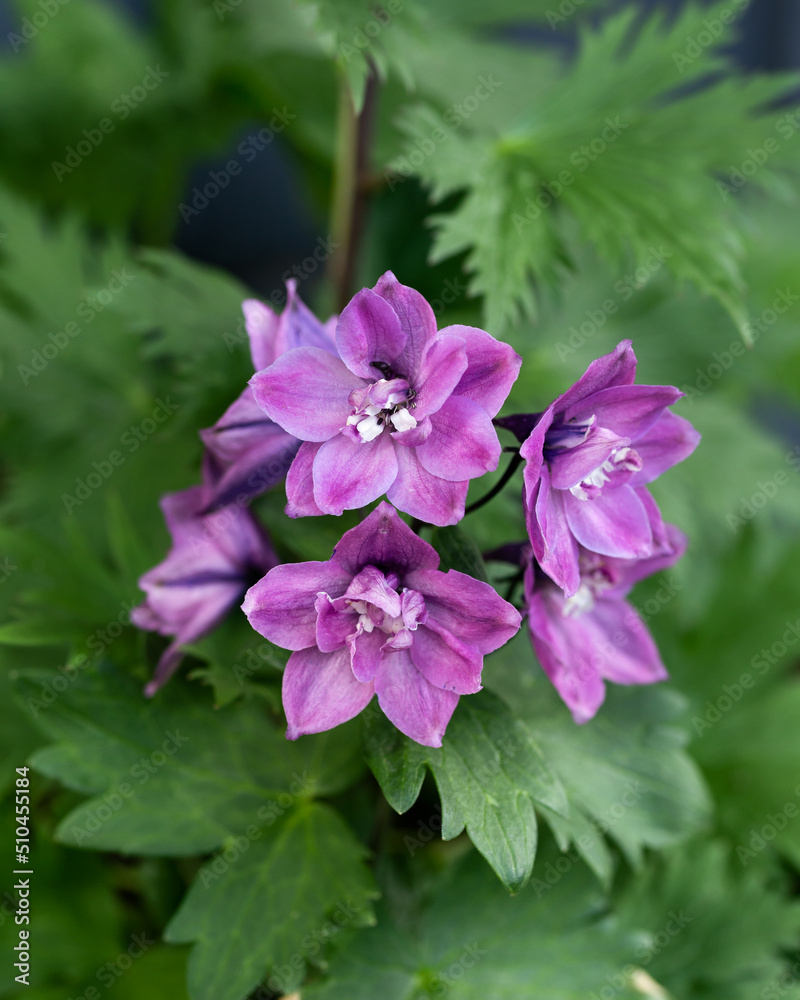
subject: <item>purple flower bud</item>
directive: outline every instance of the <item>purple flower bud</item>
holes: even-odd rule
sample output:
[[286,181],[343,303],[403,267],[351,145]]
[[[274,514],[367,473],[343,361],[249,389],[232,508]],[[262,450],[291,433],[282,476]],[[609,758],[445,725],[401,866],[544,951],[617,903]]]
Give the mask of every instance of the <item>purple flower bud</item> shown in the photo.
[[208,503],[207,487],[196,486],[164,497],[161,505],[173,544],[165,560],[142,576],[138,584],[147,596],[143,604],[133,610],[131,618],[138,627],[175,637],[160,658],[155,674],[144,690],[151,697],[178,668],[182,657],[181,646],[195,641],[213,629],[240,601],[248,586],[278,562],[266,535],[249,511],[240,507],[223,508],[209,514],[203,512]]
[[[263,492],[284,478],[302,442],[268,418],[256,401],[249,384],[215,425],[199,432],[207,451],[206,462],[215,483],[209,495],[209,510],[235,502],[241,504]],[[266,368],[285,352],[300,346],[312,347],[335,354],[334,331],[336,321],[335,316],[322,325],[297,296],[295,280],[288,280],[287,285],[287,303],[280,317],[258,300],[247,300],[242,304],[255,372]]]
[[407,526],[388,503],[383,502],[356,527],[343,534],[329,561],[286,564],[275,567],[248,591],[242,606],[252,626],[269,640],[292,651],[284,674],[283,699],[290,739],[332,728],[360,714],[376,693],[380,708],[399,730],[422,745],[439,746],[460,695],[480,691],[483,656],[504,644],[520,628],[520,614],[487,584],[457,571],[440,572],[438,553]]

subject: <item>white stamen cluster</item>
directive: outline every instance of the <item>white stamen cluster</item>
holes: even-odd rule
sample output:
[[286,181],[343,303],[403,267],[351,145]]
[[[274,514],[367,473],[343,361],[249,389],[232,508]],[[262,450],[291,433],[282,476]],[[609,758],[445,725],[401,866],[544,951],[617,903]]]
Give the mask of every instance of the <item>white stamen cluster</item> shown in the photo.
[[[355,426],[363,442],[372,441],[380,435],[390,421],[396,432],[402,432],[412,429],[417,426],[417,421],[408,410],[409,402],[406,393],[397,392],[390,395],[387,401],[388,405],[384,407],[374,404],[368,404],[347,418],[347,425]],[[385,384],[386,380],[380,380],[376,385]]]
[[595,494],[593,490],[590,494],[588,487],[593,487],[597,490],[601,490],[604,485],[610,481],[610,475],[619,467],[628,464],[629,457],[633,456],[631,460],[631,465],[634,469],[638,467],[638,457],[631,447],[625,446],[614,450],[607,460],[595,469],[578,484],[570,488],[570,492],[579,500],[588,500]]

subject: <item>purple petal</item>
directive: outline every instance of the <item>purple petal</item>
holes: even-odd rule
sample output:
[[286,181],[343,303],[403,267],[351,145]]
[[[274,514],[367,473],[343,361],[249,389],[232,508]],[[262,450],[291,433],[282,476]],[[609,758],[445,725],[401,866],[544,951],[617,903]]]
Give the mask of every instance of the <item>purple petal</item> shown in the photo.
[[402,330],[407,338],[405,346],[395,360],[396,370],[409,380],[416,380],[423,354],[428,343],[436,336],[437,328],[435,316],[431,307],[422,295],[415,290],[398,282],[392,271],[387,271],[379,280],[373,290],[390,305],[397,316]]
[[455,693],[434,686],[427,681],[414,665],[407,650],[399,650],[385,656],[381,664],[374,683],[380,707],[392,723],[409,738],[421,744],[434,747],[441,746],[445,730],[460,697]]
[[270,420],[256,403],[249,385],[242,395],[213,427],[201,430],[200,435],[207,449],[206,454],[214,457],[214,474],[209,474],[211,463],[207,462],[205,478],[208,484],[207,510],[233,503],[242,504],[265,491],[285,477],[300,445],[299,441]]
[[323,515],[324,513],[317,505],[314,499],[313,486],[313,462],[322,445],[321,443],[303,442],[287,474],[286,486],[287,502],[285,511],[288,516],[293,518]]
[[667,410],[643,436],[637,439],[635,447],[643,462],[643,469],[631,478],[630,485],[634,487],[642,486],[656,479],[660,474],[686,458],[694,451],[700,440],[701,436],[689,421]]
[[363,388],[363,381],[349,371],[341,360],[319,348],[299,347],[282,355],[268,368],[255,374],[250,381],[256,401],[269,417],[294,436],[306,441],[326,441],[342,429],[351,411],[349,396],[353,390]]
[[147,697],[151,697],[166,683],[179,667],[183,657],[182,646],[191,644],[215,628],[239,602],[245,585],[241,581],[224,584],[219,583],[188,587],[164,587],[150,593],[144,607],[148,610],[138,616],[137,624],[164,634],[175,634],[174,640],[162,654],[152,678],[143,690]]
[[408,430],[400,432],[393,432],[392,437],[395,444],[415,448],[424,443],[431,434],[433,427],[430,417],[424,417],[418,422],[417,426]]
[[476,646],[461,641],[430,618],[426,625],[421,625],[416,629],[410,649],[410,655],[413,663],[428,682],[438,688],[458,694],[473,694],[481,689],[481,673],[483,665],[483,656]]
[[[287,291],[287,301],[280,318],[276,349],[276,356],[300,346],[317,347],[337,356],[334,334],[336,321],[336,317],[332,317],[328,324],[322,324],[297,295],[297,281],[290,278],[286,283]],[[327,329],[332,320],[333,329]]]
[[629,340],[624,340],[610,353],[591,362],[583,376],[569,389],[556,400],[555,407],[557,413],[562,413],[590,395],[612,386],[629,385],[634,382],[636,369],[636,358]]
[[577,723],[585,723],[594,716],[605,698],[605,687],[598,668],[600,654],[597,650],[595,631],[586,627],[587,614],[577,619],[562,615],[564,599],[551,588],[546,592],[534,592],[529,604],[528,617],[532,644],[540,663]]
[[423,355],[417,377],[412,387],[417,393],[414,403],[413,415],[419,420],[436,412],[451,395],[466,369],[467,360],[465,343],[461,338],[440,334],[428,344]]
[[252,627],[272,642],[286,649],[297,650],[316,645],[316,626],[317,614],[315,606],[318,592],[322,591],[334,598],[342,596],[352,578],[335,561],[283,564],[276,567],[247,591],[242,608]]
[[606,558],[618,580],[616,585],[603,591],[603,599],[623,598],[637,582],[674,565],[684,555],[688,542],[687,537],[673,525],[666,524],[663,529],[667,540],[659,552],[650,557],[633,560],[616,560],[612,558]]
[[316,617],[316,645],[323,653],[332,652],[343,647],[348,637],[354,633],[358,624],[358,616],[342,597],[333,599],[326,593],[320,593],[317,597],[315,604]]
[[546,435],[552,424],[554,413],[554,405],[553,404],[543,413],[528,437],[522,444],[520,448],[520,454],[526,463],[523,472],[527,506],[532,510],[534,503],[534,494],[538,494],[538,486],[540,479],[544,460],[543,453]]
[[498,341],[487,332],[471,326],[453,325],[443,329],[440,333],[456,335],[465,341],[468,366],[453,393],[468,398],[479,404],[492,417],[496,416],[506,399],[519,373],[522,359],[508,344]]
[[543,465],[538,492],[534,497],[535,505],[528,518],[528,529],[536,558],[544,572],[569,596],[577,592],[580,585],[580,575],[578,557],[578,546],[569,525],[564,507],[564,496],[572,496],[563,492],[550,489],[550,477],[548,467]]
[[451,482],[432,475],[421,465],[414,448],[396,448],[396,457],[398,466],[397,477],[387,493],[387,498],[401,510],[423,521],[440,526],[453,525],[463,518],[469,481]]
[[371,632],[361,631],[350,644],[352,671],[357,680],[363,682],[372,682],[379,668],[384,655],[381,650],[387,637],[380,629],[375,629]]
[[397,591],[387,580],[385,574],[373,565],[368,565],[355,576],[348,588],[346,595],[350,600],[362,601],[375,606],[392,618],[400,617],[402,607],[401,598]]
[[624,600],[599,600],[592,612],[584,616],[587,626],[595,634],[595,648],[605,652],[600,669],[602,676],[616,683],[628,685],[655,683],[669,678],[656,646],[647,628],[634,608]]
[[329,730],[355,717],[366,707],[374,693],[373,683],[360,683],[354,678],[350,663],[350,654],[347,648],[331,653],[322,653],[315,646],[291,654],[283,677],[282,698],[287,720],[287,739],[294,740],[303,735]]
[[622,385],[601,390],[581,400],[565,412],[564,420],[580,422],[595,414],[598,425],[607,429],[622,437],[628,437],[635,443],[662,415],[666,407],[673,404],[685,394],[679,390],[670,386]]
[[618,488],[603,491],[597,498],[581,501],[567,491],[560,491],[569,528],[577,541],[586,548],[594,552],[619,558],[638,558],[651,555],[652,549],[652,530],[647,512],[641,500],[628,484]]
[[413,569],[436,569],[439,564],[439,557],[433,547],[415,534],[388,503],[382,501],[360,524],[346,532],[336,546],[332,557],[351,578],[368,565],[404,574]]
[[269,306],[255,299],[247,299],[241,304],[245,319],[245,325],[249,338],[251,355],[255,371],[263,370],[274,362],[280,352],[276,348],[276,344],[280,322],[279,318]]
[[497,468],[502,449],[490,417],[480,405],[465,397],[452,396],[431,416],[432,430],[426,441],[417,448],[416,454],[423,467],[434,476],[455,482],[471,479],[482,475]]
[[629,444],[628,438],[621,438],[615,433],[603,427],[593,426],[584,443],[557,453],[550,462],[551,484],[553,488],[561,490],[577,485],[607,460],[615,449]]
[[392,366],[406,345],[407,338],[401,327],[400,320],[388,302],[370,289],[362,289],[353,298],[341,313],[336,335],[336,345],[342,360],[349,370],[365,379],[375,380],[381,377],[380,370],[372,366],[374,361]]
[[343,434],[336,435],[322,445],[313,462],[314,500],[323,513],[340,515],[345,509],[357,509],[375,500],[388,490],[397,476],[397,460],[391,435],[384,432],[370,442],[355,441]]
[[454,570],[443,573],[437,570],[420,569],[408,574],[405,582],[408,587],[421,593],[428,613],[428,624],[435,623],[430,627],[441,627],[466,642],[472,644],[483,654],[488,654],[503,645],[518,631],[521,621],[519,612],[510,604],[501,598],[489,584]]

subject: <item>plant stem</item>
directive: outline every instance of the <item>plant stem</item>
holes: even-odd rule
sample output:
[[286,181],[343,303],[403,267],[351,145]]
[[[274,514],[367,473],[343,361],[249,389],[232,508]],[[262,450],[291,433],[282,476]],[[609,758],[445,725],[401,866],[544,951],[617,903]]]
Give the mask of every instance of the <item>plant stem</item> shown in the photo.
[[513,448],[511,461],[500,479],[494,487],[485,495],[465,508],[465,515],[470,513],[480,508],[500,493],[510,480],[523,460],[518,449]]
[[335,289],[336,309],[340,312],[353,295],[358,250],[362,234],[367,196],[370,143],[377,98],[377,78],[373,69],[367,79],[362,110],[356,113],[347,79],[342,74],[340,83],[331,228],[333,240],[339,247],[330,258],[329,273]]

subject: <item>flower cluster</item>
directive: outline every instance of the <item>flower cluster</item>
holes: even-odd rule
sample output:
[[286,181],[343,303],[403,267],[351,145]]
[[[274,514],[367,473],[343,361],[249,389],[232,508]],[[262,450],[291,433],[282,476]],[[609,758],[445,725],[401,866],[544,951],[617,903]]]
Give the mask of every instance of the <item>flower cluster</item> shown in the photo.
[[517,415],[502,422],[522,440],[520,454],[524,461],[524,502],[530,545],[525,551],[525,599],[532,642],[541,664],[578,723],[592,718],[604,699],[604,678],[623,684],[651,683],[667,678],[656,647],[640,617],[624,599],[635,582],[674,563],[684,552],[686,541],[676,528],[665,524],[647,485],[694,450],[700,437],[690,423],[667,409],[684,394],[672,387],[635,385],[636,360],[630,341],[623,341],[609,354],[593,362],[581,378],[541,414]]
[[[239,601],[254,630],[291,652],[282,682],[288,739],[333,728],[359,714],[373,698],[396,727],[416,742],[439,747],[459,697],[480,691],[484,656],[508,641],[521,626],[521,612],[486,583],[452,569],[442,573],[435,549],[418,534],[425,525],[450,526],[463,519],[469,481],[497,468],[501,452],[497,427],[512,431],[521,443],[502,482],[475,507],[488,500],[524,460],[524,503],[529,539],[505,549],[520,566],[523,605],[537,657],[577,722],[590,720],[603,701],[605,679],[624,684],[652,683],[667,676],[652,638],[626,597],[635,582],[676,562],[687,544],[678,530],[665,523],[646,485],[693,450],[699,437],[690,424],[667,409],[683,394],[671,387],[634,385],[636,360],[629,341],[590,365],[583,377],[542,412],[496,417],[519,373],[521,360],[511,347],[478,328],[456,325],[440,330],[425,298],[387,272],[372,289],[362,289],[337,317],[322,324],[303,306],[291,281],[282,315],[251,299],[243,304],[255,375],[215,426],[200,432],[205,448],[202,485],[165,498],[162,504],[174,544],[167,558],[139,581],[148,598],[133,614],[138,626],[173,636],[146,691],[151,695],[180,664],[180,648],[214,627]],[[387,497],[337,542],[329,561],[280,564],[265,534],[245,505],[285,477],[288,517],[338,515]],[[398,509],[415,519],[416,531],[398,516]]]

